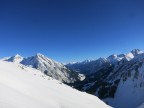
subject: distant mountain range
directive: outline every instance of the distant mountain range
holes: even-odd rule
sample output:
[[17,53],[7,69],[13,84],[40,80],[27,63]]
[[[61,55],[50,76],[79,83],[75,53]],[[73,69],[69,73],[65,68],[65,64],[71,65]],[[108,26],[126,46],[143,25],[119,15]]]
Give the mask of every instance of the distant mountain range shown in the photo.
[[88,60],[83,62],[71,63],[70,63],[65,66],[76,71],[80,73],[85,74],[86,78],[82,81],[77,81],[69,85],[81,91],[85,91],[86,92],[97,96],[108,104],[114,107],[115,108],[136,108],[141,105],[144,101],[144,52],[138,49],[133,50],[127,54],[111,55],[109,57],[105,58],[100,58],[96,60],[88,61]]
[[101,69],[110,65],[114,65],[120,62],[121,61],[131,61],[133,58],[133,60],[136,59],[143,59],[144,57],[144,52],[138,49],[135,49],[133,50],[127,54],[123,54],[115,55],[117,54],[110,55],[110,56],[106,58],[102,58],[102,57],[98,59],[94,60],[86,60],[81,62],[69,63],[65,66],[67,66],[69,68],[79,72],[83,74],[91,74],[96,72]]

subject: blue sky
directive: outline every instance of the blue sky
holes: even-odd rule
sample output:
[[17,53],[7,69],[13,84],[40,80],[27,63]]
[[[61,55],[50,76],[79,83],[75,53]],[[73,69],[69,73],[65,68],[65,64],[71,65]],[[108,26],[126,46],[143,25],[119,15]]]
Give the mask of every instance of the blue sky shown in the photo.
[[87,59],[95,59],[101,57],[105,57],[111,54],[116,53],[126,53],[133,49],[138,48],[144,50],[144,0],[12,0],[0,0],[0,57],[14,55],[18,53],[23,56],[27,56],[34,55],[37,53],[41,53],[49,57],[61,62],[65,62],[80,61]]

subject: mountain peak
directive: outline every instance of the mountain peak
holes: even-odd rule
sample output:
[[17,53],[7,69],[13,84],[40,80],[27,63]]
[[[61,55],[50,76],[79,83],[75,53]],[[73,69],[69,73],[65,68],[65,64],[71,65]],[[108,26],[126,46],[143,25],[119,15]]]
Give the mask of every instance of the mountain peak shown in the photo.
[[117,57],[117,55],[115,54],[113,54],[108,57],[106,58],[109,59],[116,59]]
[[49,58],[44,55],[40,53],[38,53],[34,56],[32,56],[36,59],[48,59],[51,60]]
[[23,57],[21,55],[17,54],[13,57]]
[[18,63],[22,61],[23,59],[23,57],[18,54],[16,54],[16,55],[9,58],[4,61],[15,62],[17,62]]
[[23,58],[25,59],[21,61],[23,62],[19,62],[22,64],[26,66],[29,66],[35,68],[39,70],[45,74],[49,76],[62,82],[71,83],[77,81],[75,80],[80,80],[77,78],[79,78],[78,74],[76,72],[72,71],[71,71],[62,64],[58,62],[57,62],[54,60],[47,57],[40,53],[38,53],[35,55],[27,58]]
[[144,52],[139,49],[134,49],[130,52],[135,56],[142,53]]
[[43,54],[39,53],[38,52],[35,56],[41,57],[44,56]]
[[91,61],[87,59],[81,62],[84,64],[85,64]]
[[96,60],[103,61],[107,61],[107,59],[105,58],[99,57],[101,58],[99,58]]

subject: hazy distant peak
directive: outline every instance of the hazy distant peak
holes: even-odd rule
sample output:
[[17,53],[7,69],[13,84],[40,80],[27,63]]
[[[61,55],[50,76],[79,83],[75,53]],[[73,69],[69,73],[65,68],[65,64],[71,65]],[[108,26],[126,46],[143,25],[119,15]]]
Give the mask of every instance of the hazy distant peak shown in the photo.
[[4,60],[6,61],[19,63],[20,62],[23,60],[23,57],[18,54],[15,55]]
[[104,58],[101,57],[96,60],[100,61],[107,61],[107,59],[105,58]]
[[38,53],[34,56],[37,57],[45,57],[43,54],[39,53]]
[[115,54],[113,54],[108,57],[110,58],[116,58],[118,56]]
[[118,54],[120,55],[116,55],[119,57],[125,57],[125,54]]
[[15,57],[23,57],[21,55],[17,54],[16,53]]
[[134,49],[130,52],[135,56],[142,53],[144,52],[139,49]]

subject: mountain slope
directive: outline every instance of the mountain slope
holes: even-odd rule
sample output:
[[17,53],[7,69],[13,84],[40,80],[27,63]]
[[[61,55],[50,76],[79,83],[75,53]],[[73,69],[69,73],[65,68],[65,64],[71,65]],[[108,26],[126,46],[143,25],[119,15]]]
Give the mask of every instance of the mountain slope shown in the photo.
[[31,57],[24,58],[18,55],[11,57],[7,59],[5,59],[5,61],[14,62],[22,64],[26,66],[29,66],[35,68],[39,70],[45,74],[53,78],[63,82],[70,83],[77,81],[77,80],[81,80],[81,77],[83,77],[81,74],[81,76],[77,73],[73,71],[72,71],[67,68],[62,64],[51,59],[41,54],[36,54],[35,56],[31,56]]
[[[80,82],[78,81],[70,85],[77,89],[81,91],[86,91],[86,92],[97,96],[107,103],[115,108],[136,108],[141,105],[144,101],[144,52],[137,49],[136,49],[134,50],[133,50],[127,54],[120,54],[124,56],[121,59],[116,55],[111,56],[107,58],[109,62],[109,65],[106,66],[101,68],[93,73],[89,74],[86,75],[86,79]],[[112,61],[112,62],[109,61],[113,60]]]
[[86,75],[89,74],[95,73],[96,72],[101,69],[110,65],[109,61],[107,59],[103,58],[98,58],[100,59],[88,61],[88,60],[82,62],[72,63],[73,64],[70,63],[65,66],[68,67],[68,68],[79,72]]
[[74,89],[63,84],[56,80],[52,80],[50,77],[43,75],[40,71],[18,64],[11,63],[3,61],[0,61],[0,108],[111,108],[104,103],[105,102],[100,101],[97,97],[90,95],[86,93],[80,92]]

